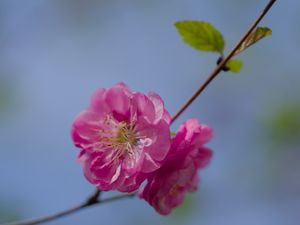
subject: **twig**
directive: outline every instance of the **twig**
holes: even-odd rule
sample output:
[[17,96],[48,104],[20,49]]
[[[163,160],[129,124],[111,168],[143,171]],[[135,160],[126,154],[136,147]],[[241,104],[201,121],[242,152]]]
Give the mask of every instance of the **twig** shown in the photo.
[[99,189],[96,189],[95,193],[88,198],[86,202],[86,204],[91,205],[98,202],[101,192]]
[[231,51],[215,68],[212,72],[207,79],[198,89],[183,105],[172,118],[172,123],[190,106],[193,102],[206,88],[210,83],[222,70],[228,61],[233,57],[235,53],[256,27],[258,24],[267,13],[272,6],[276,1],[277,0],[270,0],[269,2],[261,13],[247,31],[241,39]]
[[[187,101],[173,117],[171,123],[173,123],[187,108],[202,92],[210,83],[222,70],[226,64],[234,55],[237,50],[241,45],[247,38],[276,1],[277,0],[270,0],[264,9],[242,38],[229,54],[220,62],[209,76],[208,78],[191,97]],[[63,211],[54,214],[39,218],[30,220],[17,222],[13,223],[1,224],[4,225],[34,225],[39,224],[60,218],[61,217],[71,214],[88,207],[98,204],[106,203],[131,197],[135,197],[136,193],[132,193],[128,194],[120,195],[101,200],[98,199],[101,193],[98,189],[92,196],[87,199],[87,201],[79,205]]]
[[[89,201],[90,198],[84,203],[68,209],[62,211],[54,214],[38,218],[29,220],[25,220],[20,222],[11,223],[3,224],[4,225],[34,225],[43,223],[57,219],[67,215],[69,215],[78,211],[82,210],[82,209],[90,207],[94,205],[99,204],[111,202],[123,199],[127,199],[127,198],[135,196],[135,193],[131,193],[129,194],[119,195],[104,199],[103,200]],[[95,196],[94,194],[92,197]]]

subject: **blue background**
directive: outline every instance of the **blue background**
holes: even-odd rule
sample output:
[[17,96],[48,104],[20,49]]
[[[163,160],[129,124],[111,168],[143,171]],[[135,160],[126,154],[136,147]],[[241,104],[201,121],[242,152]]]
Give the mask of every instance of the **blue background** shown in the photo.
[[[208,20],[222,32],[226,40],[226,51],[230,50],[262,8],[267,1],[209,0],[164,1],[150,0],[61,0],[20,1],[14,0],[0,0],[0,202],[0,222],[39,216],[59,211],[82,202],[95,190],[83,177],[81,167],[76,161],[77,149],[73,146],[70,136],[70,127],[75,116],[88,105],[91,94],[99,87],[109,87],[122,80],[134,90],[143,92],[154,91],[162,96],[170,113],[174,114],[177,110],[213,69],[217,58],[215,54],[198,52],[184,44],[173,26],[176,20]],[[238,76],[223,72],[178,120],[172,127],[173,132],[186,118],[195,117],[214,128],[214,139],[207,145],[214,150],[214,157],[209,167],[201,173],[201,183],[199,192],[189,196],[185,205],[168,217],[159,216],[146,202],[136,199],[130,199],[95,207],[50,223],[59,225],[70,224],[138,224],[269,225],[299,225],[300,193],[300,109],[300,85],[299,66],[300,28],[299,0],[278,1],[262,22],[273,29],[273,35],[245,52],[240,57],[244,62],[244,68]],[[109,196],[117,193],[104,193]]]

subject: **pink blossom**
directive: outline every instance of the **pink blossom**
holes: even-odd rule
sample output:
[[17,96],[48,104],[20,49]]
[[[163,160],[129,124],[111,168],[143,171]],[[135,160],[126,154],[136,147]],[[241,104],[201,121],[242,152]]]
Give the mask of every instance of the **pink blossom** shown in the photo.
[[147,201],[158,212],[163,215],[166,215],[170,213],[172,209],[183,203],[185,192],[193,192],[197,190],[198,181],[199,179],[197,174],[198,170],[207,166],[213,153],[203,145],[211,139],[212,135],[212,131],[208,126],[199,124],[199,122],[195,119],[190,119],[181,125],[176,135],[172,141],[171,149],[167,157],[165,162],[161,168],[153,173],[148,179],[148,182],[144,188],[139,192],[139,196]]
[[165,110],[163,101],[158,95],[152,92],[147,95],[137,92],[132,92],[124,83],[120,83],[106,90],[102,88],[96,91],[92,97],[90,105],[87,109],[79,114],[72,125],[72,136],[75,146],[81,149],[78,158],[82,165],[86,178],[99,189],[104,191],[113,190],[118,190],[124,192],[130,192],[136,190],[146,178],[148,174],[160,168],[170,148],[170,133],[169,128],[171,119],[169,113]]

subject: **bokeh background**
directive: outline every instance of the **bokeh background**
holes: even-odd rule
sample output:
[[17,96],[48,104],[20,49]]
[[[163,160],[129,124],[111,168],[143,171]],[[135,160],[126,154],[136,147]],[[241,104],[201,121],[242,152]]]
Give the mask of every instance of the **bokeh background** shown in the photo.
[[[237,41],[267,1],[209,0],[164,1],[150,0],[0,0],[0,207],[0,222],[39,216],[65,209],[83,201],[95,190],[83,177],[80,165],[75,160],[78,150],[73,146],[70,136],[70,127],[75,115],[87,106],[91,94],[99,87],[109,87],[122,80],[134,90],[145,92],[152,91],[158,92],[163,98],[169,111],[173,114],[208,75],[215,65],[217,55],[198,52],[184,44],[173,26],[175,21],[189,19],[210,21],[225,35],[227,50]],[[59,225],[74,224],[96,225],[101,224],[140,224],[267,225],[299,225],[300,215],[300,80],[299,72],[300,44],[300,2],[296,0],[278,1],[261,24],[273,28],[273,35],[262,41],[241,55],[245,65],[239,76],[223,72],[171,128],[175,131],[180,123],[190,117],[195,117],[214,128],[215,137],[209,145],[214,151],[214,157],[209,167],[201,173],[201,185],[198,192],[188,196],[184,205],[168,217],[159,216],[147,203],[137,199],[130,199],[92,208],[50,223]],[[108,196],[116,193],[104,193]]]

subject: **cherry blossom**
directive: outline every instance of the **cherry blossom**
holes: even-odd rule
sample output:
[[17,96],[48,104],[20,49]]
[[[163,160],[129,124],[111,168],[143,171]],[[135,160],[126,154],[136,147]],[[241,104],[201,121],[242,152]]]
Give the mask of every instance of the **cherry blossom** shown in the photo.
[[190,119],[181,125],[176,135],[172,141],[171,149],[162,167],[150,176],[148,178],[148,182],[144,188],[139,193],[140,198],[144,199],[158,212],[163,215],[169,214],[172,210],[183,202],[184,198],[185,192],[193,192],[197,190],[199,178],[198,173],[199,169],[205,168],[208,164],[212,155],[212,151],[203,146],[212,138],[212,131],[208,126],[200,124],[196,119]]
[[72,136],[74,143],[81,150],[77,158],[83,167],[84,174],[89,181],[102,191],[114,190],[118,190],[122,192],[130,192],[136,190],[149,174],[160,168],[166,157],[170,149],[171,140],[170,135],[170,124],[171,118],[164,106],[162,99],[155,93],[151,92],[147,95],[137,92],[132,92],[124,83],[120,83],[108,89],[101,88],[96,91],[92,97],[91,102],[89,107],[77,116],[72,126]]

